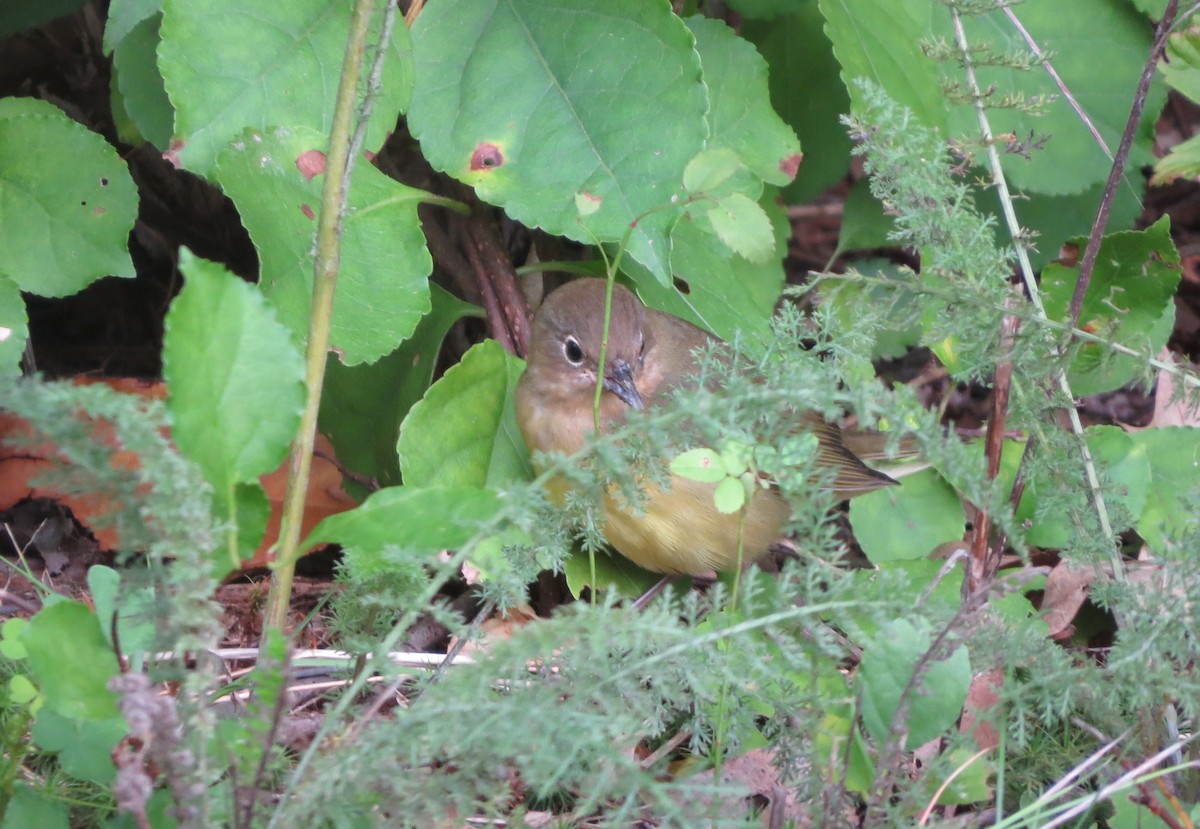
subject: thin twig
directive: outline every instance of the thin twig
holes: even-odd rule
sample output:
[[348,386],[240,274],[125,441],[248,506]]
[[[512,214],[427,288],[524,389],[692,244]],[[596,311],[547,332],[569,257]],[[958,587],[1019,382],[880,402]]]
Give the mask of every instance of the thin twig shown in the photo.
[[1027,46],[1037,57],[1039,61],[1084,125],[1088,128],[1097,144],[1103,151],[1110,162],[1114,161],[1113,154],[1091,119],[1075,98],[1069,88],[1054,68],[1049,59],[1041,50],[1033,37],[1024,26],[1010,7],[1006,6],[1002,9],[1009,20],[1026,42]]
[[1093,272],[1103,234],[1107,225],[1117,186],[1123,174],[1145,105],[1149,87],[1162,54],[1178,9],[1178,0],[1169,0],[1156,29],[1154,41],[1139,82],[1116,156],[1113,162],[1080,265],[1079,274],[1069,307],[1069,320],[1071,327],[1078,327],[1082,306]]
[[[983,101],[961,17],[956,6],[951,3],[950,8],[956,43],[962,55],[962,65],[969,89],[974,97],[976,118],[984,143],[992,176],[992,184],[997,190],[1002,211],[1010,234],[1014,240],[1020,239],[1020,226],[1013,207],[1013,200],[1004,175]],[[1066,410],[1074,433],[1078,440],[1090,493],[1097,515],[1101,530],[1106,538],[1111,540],[1114,535],[1095,465],[1083,437],[1083,427],[1075,406],[1067,406]],[[1018,242],[1014,248],[1029,301],[1041,321],[1048,321],[1026,247]],[[1056,385],[1067,400],[1075,399],[1064,371],[1056,372]],[[1119,553],[1113,544],[1110,553],[1115,578],[1119,581],[1124,579]]]

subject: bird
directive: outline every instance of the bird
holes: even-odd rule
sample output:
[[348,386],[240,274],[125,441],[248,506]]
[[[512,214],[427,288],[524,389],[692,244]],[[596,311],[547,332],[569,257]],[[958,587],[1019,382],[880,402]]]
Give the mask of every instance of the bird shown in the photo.
[[[514,392],[516,420],[538,468],[538,453],[575,454],[583,449],[595,426],[593,407],[597,382],[601,383],[600,420],[602,433],[624,422],[629,410],[652,409],[663,404],[672,389],[694,385],[699,354],[717,338],[679,317],[647,308],[631,291],[618,283],[613,284],[608,345],[604,367],[599,365],[608,282],[600,278],[578,278],[559,287],[546,297],[531,327],[526,366]],[[647,571],[668,575],[696,575],[728,571],[762,557],[780,537],[791,510],[782,495],[771,487],[755,487],[744,516],[719,512],[713,500],[715,485],[671,474],[668,488],[645,484],[645,501],[635,507],[610,492],[603,496],[604,538],[615,551]],[[818,465],[836,471],[832,489],[842,498],[898,483],[887,475],[869,467],[845,445],[842,429],[808,413],[797,418],[818,437]],[[556,476],[547,486],[550,496],[561,505],[569,484]]]

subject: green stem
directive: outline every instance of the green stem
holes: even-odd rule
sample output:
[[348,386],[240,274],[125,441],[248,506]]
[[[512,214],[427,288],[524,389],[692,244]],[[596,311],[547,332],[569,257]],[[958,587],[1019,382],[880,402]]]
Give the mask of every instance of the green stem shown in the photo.
[[358,87],[375,0],[356,0],[354,7],[335,107],[329,145],[317,234],[313,295],[306,351],[307,398],[291,451],[277,556],[284,563],[274,570],[267,602],[265,626],[285,629],[313,453],[318,414],[329,347],[332,310],[340,258],[340,240],[348,175],[354,161],[350,153]]
[[466,217],[470,217],[471,213],[470,206],[458,200],[430,193],[422,194],[421,203],[439,206],[450,210]]
[[572,273],[580,275],[593,277],[606,275],[603,264],[595,259],[586,261],[547,261],[530,263],[516,268],[514,272],[518,275],[545,272],[555,272]]

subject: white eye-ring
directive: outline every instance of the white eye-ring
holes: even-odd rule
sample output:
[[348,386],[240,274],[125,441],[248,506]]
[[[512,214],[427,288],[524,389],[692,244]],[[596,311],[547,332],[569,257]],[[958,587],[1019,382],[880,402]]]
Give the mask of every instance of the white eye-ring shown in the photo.
[[568,336],[563,343],[563,353],[569,363],[576,366],[581,364],[583,360],[583,353],[581,347],[576,339],[572,336]]

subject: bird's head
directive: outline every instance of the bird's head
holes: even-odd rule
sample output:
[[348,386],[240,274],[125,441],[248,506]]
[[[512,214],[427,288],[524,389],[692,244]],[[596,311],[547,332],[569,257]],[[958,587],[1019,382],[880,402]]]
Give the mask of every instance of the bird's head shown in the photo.
[[605,389],[630,407],[640,409],[645,405],[637,385],[650,347],[645,308],[632,292],[619,285],[614,285],[605,365],[601,371],[599,363],[603,331],[606,284],[602,279],[580,279],[562,286],[547,297],[535,320],[529,345],[528,362],[529,381],[535,383],[542,395],[572,399],[591,399],[599,378]]

